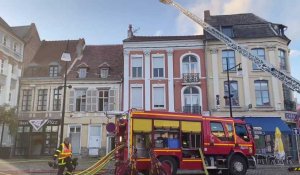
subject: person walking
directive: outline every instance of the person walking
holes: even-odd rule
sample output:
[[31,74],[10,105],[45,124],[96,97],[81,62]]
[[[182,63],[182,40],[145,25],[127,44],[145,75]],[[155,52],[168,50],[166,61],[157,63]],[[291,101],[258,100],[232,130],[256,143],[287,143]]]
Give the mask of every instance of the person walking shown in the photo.
[[55,153],[53,156],[54,161],[58,161],[58,171],[57,175],[63,175],[65,167],[67,168],[65,175],[71,175],[73,170],[72,159],[72,148],[70,142],[70,138],[68,137],[67,136],[64,140],[64,142],[60,144],[59,148],[55,151]]

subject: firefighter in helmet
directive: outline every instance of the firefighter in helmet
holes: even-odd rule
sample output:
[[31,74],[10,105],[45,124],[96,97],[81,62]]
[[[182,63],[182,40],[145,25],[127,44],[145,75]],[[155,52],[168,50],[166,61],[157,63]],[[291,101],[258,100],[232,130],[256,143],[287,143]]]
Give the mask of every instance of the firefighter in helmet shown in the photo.
[[58,171],[57,175],[63,175],[63,173],[66,166],[67,169],[67,173],[66,171],[65,175],[71,175],[73,170],[72,159],[72,148],[70,142],[70,138],[68,137],[66,137],[63,142],[56,151],[53,157],[55,161],[58,161]]

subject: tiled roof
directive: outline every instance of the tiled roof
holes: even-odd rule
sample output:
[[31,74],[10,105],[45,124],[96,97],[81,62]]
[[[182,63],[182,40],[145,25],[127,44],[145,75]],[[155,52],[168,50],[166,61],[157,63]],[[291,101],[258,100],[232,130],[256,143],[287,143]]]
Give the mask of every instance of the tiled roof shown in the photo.
[[203,39],[203,35],[192,35],[188,36],[135,36],[128,38],[122,41],[125,42],[137,42],[154,41],[162,41],[179,40],[186,40],[199,39]]
[[11,27],[15,34],[19,36],[19,37],[23,39],[27,36],[26,35],[30,29],[31,27],[31,25],[26,25],[28,26],[17,26]]
[[[283,36],[279,35],[279,30],[275,28],[279,26],[284,27],[286,27],[284,25],[280,24],[274,24],[251,13],[241,14],[225,15],[221,15],[211,16],[209,12],[210,11],[205,11],[204,16],[205,16],[204,20],[212,26],[220,30],[222,26],[232,26],[234,37],[232,38],[253,38],[274,37],[280,37],[289,41],[290,41],[285,35]],[[206,32],[204,32],[206,40],[210,40],[215,39],[214,37]]]
[[[90,80],[92,79],[103,80],[121,80],[123,77],[123,45],[87,45],[84,50],[82,59],[75,64],[72,69],[68,76],[69,79]],[[77,72],[79,67],[86,67],[86,64],[88,69],[87,77],[82,79],[76,78],[78,77],[78,73]],[[99,78],[100,72],[100,71],[99,67],[109,67],[109,74],[107,78],[103,79]]]
[[[66,41],[68,40],[58,41],[47,41],[43,40],[39,49],[34,57],[27,67],[25,69],[24,73],[24,77],[48,77],[49,69],[49,65],[55,63],[56,63],[61,66],[61,71],[59,72],[64,72],[64,63],[61,59],[62,53],[67,50],[67,51],[71,53],[71,58],[73,62],[76,57],[77,57],[77,52],[76,52],[79,42],[84,42],[83,38],[78,40],[72,40]],[[32,74],[31,70],[33,66],[37,69],[37,73]],[[67,64],[70,66],[71,64],[72,63]],[[68,44],[68,49],[67,47]]]

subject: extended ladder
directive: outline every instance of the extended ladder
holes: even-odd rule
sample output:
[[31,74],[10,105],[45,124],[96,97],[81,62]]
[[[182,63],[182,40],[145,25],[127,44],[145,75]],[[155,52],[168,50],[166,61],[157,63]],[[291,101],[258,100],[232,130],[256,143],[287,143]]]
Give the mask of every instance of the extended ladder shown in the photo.
[[163,3],[172,5],[183,13],[191,19],[203,27],[203,29],[224,43],[229,47],[243,55],[245,57],[252,61],[253,63],[257,65],[257,67],[264,71],[269,73],[275,77],[282,81],[282,83],[292,90],[297,92],[300,93],[300,81],[299,81],[290,75],[280,70],[276,69],[273,65],[262,59],[254,55],[245,48],[236,43],[235,41],[207,23],[189,11],[184,8],[173,0],[161,0],[159,1]]

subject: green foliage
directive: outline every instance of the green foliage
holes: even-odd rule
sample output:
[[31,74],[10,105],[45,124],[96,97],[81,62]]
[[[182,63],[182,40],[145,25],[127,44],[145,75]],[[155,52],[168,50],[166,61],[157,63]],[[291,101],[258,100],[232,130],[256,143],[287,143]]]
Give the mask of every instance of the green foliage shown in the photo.
[[0,122],[3,123],[8,124],[10,132],[10,134],[14,135],[17,132],[18,124],[16,109],[17,108],[13,108],[6,104],[0,106]]

